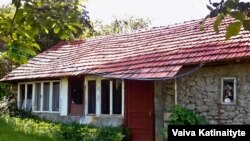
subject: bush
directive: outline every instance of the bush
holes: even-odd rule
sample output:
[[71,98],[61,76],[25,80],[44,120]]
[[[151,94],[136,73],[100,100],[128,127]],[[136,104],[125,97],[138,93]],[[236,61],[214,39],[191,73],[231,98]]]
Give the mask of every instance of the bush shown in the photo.
[[[171,110],[171,114],[169,118],[168,123],[170,125],[203,125],[208,124],[208,123],[205,118],[197,115],[193,111],[186,108],[182,107],[179,105],[174,105]],[[165,138],[165,140],[167,140],[168,134],[168,129],[166,128],[164,128],[162,133]]]
[[98,128],[93,126],[81,125],[75,123],[73,124],[65,124],[61,125],[61,129],[58,133],[58,140],[69,141],[110,141],[122,141],[124,137],[123,130],[121,127],[104,127]]
[[182,107],[178,105],[177,105],[173,107],[171,111],[171,114],[169,118],[169,124],[174,125],[202,125],[207,124],[207,122],[205,118],[197,115],[192,111],[186,108]]
[[55,140],[56,141],[88,141],[122,141],[124,137],[123,128],[121,127],[102,127],[98,128],[98,127],[82,125],[74,123],[72,124],[64,124],[56,123],[45,121],[34,119],[12,117],[4,115],[0,117],[0,118],[12,126],[18,131],[23,132],[27,134],[34,135],[46,136]]
[[16,110],[16,99],[14,93],[13,87],[9,84],[0,82],[0,114],[7,113],[11,113]]
[[0,82],[0,101],[4,99],[4,98],[8,98],[12,93],[11,85],[7,83],[4,83]]
[[9,115],[13,117],[17,117],[22,119],[27,118],[38,120],[39,118],[39,117],[31,113],[33,112],[25,110],[19,109],[17,109],[10,114]]

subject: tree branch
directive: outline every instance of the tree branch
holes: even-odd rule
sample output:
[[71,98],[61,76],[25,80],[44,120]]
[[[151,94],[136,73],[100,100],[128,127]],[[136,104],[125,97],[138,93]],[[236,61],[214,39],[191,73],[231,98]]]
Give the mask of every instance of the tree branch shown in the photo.
[[[13,41],[14,41],[14,39],[12,35],[13,31],[13,27],[15,20],[16,16],[20,6],[16,6],[16,8],[15,13],[11,22],[10,36]],[[20,5],[21,0],[17,1],[19,2]]]

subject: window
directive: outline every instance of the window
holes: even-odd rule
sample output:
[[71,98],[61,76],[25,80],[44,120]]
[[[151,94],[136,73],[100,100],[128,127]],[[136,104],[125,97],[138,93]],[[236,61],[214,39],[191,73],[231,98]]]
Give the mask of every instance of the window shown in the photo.
[[83,104],[83,81],[82,77],[73,77],[69,79],[70,81],[69,80],[70,84],[69,82],[70,88],[70,97],[69,97],[71,101],[71,105],[72,104],[80,105]]
[[53,88],[52,103],[52,111],[59,111],[59,99],[60,87],[60,83],[58,82],[54,82],[53,84]]
[[35,111],[40,111],[40,107],[41,103],[40,105],[41,101],[41,83],[35,83],[35,93],[34,108]]
[[88,81],[88,114],[95,114],[96,112],[96,81],[94,80],[90,80],[92,81]]
[[110,112],[110,81],[108,80],[101,80],[101,114],[109,114]]
[[112,82],[113,86],[113,108],[112,106],[113,110],[113,114],[121,114],[122,110],[121,111],[122,107],[122,81],[120,80],[116,80],[118,79],[112,81],[113,83]]
[[51,83],[47,82],[45,84],[44,82],[43,93],[43,111],[49,111],[49,104],[50,96],[49,98],[50,92],[50,84]]
[[86,93],[87,99],[86,103],[87,103],[85,112],[87,113],[85,114],[107,115],[123,115],[123,94],[122,87],[123,85],[122,80],[114,79],[106,79],[98,77],[86,77],[85,83],[87,86]]
[[236,101],[236,78],[234,77],[224,77],[226,78],[222,78],[221,83],[221,96],[222,104],[234,104]]
[[20,101],[19,99],[20,103],[19,101],[19,107],[21,107],[21,109],[26,109],[25,104],[25,85],[23,84],[21,84],[19,88],[19,94],[20,92],[19,97]]
[[20,109],[36,111],[57,112],[59,112],[59,106],[60,86],[60,82],[56,81],[53,81],[49,82],[33,82],[23,83],[19,84],[19,91],[18,95],[19,105],[18,105]]

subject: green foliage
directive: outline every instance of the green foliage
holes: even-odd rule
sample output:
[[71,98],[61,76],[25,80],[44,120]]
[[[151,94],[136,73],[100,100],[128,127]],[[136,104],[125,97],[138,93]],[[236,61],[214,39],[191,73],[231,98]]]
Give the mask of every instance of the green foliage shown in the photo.
[[[204,125],[208,124],[208,123],[205,118],[198,115],[194,112],[193,111],[183,107],[179,105],[176,105],[172,107],[170,113],[171,111],[171,114],[168,121],[166,122],[170,125]],[[168,128],[164,128],[162,132],[163,135],[166,140],[167,140],[168,134]]]
[[192,111],[186,108],[179,106],[181,105],[177,105],[173,107],[171,111],[171,114],[169,118],[169,124],[174,125],[203,125],[208,123],[206,121],[205,118],[198,116]]
[[3,54],[4,56],[12,59],[13,61],[21,63],[26,63],[29,58],[35,55],[39,51],[41,50],[41,46],[46,47],[50,46],[56,43],[61,40],[69,40],[79,36],[89,25],[89,19],[86,11],[82,5],[82,0],[12,0],[12,5],[7,7],[0,8],[0,38],[5,44],[6,51]]
[[219,33],[219,27],[224,17],[223,14],[219,14],[216,18],[215,23],[214,21],[214,26],[213,27],[216,33]]
[[16,109],[17,109],[16,104],[16,99],[14,93],[13,85],[6,83],[1,83],[0,81],[0,114],[6,113],[11,114],[15,113]]
[[225,35],[226,39],[230,39],[233,36],[235,36],[239,34],[242,27],[246,30],[250,31],[250,21],[248,20],[250,17],[250,3],[248,2],[242,2],[239,0],[221,0],[221,2],[213,2],[212,4],[211,0],[209,0],[211,6],[207,5],[207,7],[210,11],[210,14],[207,16],[206,17],[202,23],[203,24],[208,17],[212,18],[216,17],[216,19],[214,22],[214,29],[216,33],[218,33],[220,24],[224,19],[224,17],[229,16],[230,16],[236,20],[236,21],[233,22],[228,24],[228,25],[226,28],[226,33]]
[[29,118],[22,118],[12,117],[4,115],[0,116],[0,120],[3,120],[10,125],[19,132],[22,132],[26,134],[40,136],[48,137],[49,138],[60,141],[91,141],[95,140],[102,141],[122,141],[124,137],[123,131],[124,132],[122,127],[96,127],[92,126],[80,125],[75,123],[71,124],[64,124],[56,123]]
[[133,17],[129,17],[122,19],[120,19],[114,18],[113,22],[112,22],[109,24],[103,24],[103,22],[99,21],[94,22],[93,24],[94,30],[95,30],[93,35],[96,36],[101,36],[117,34],[122,33],[128,33],[137,30],[149,27],[151,24],[151,23],[150,19],[137,18],[132,16]]
[[227,31],[226,34],[226,39],[229,39],[233,36],[235,36],[239,34],[242,24],[241,22],[234,22],[232,23],[231,23],[227,26],[226,31]]
[[244,13],[237,11],[233,11],[228,14],[237,20],[244,21],[246,17]]
[[37,116],[33,115],[31,111],[16,109],[14,110],[16,111],[14,111],[8,115],[12,116],[10,117],[17,117],[22,119],[29,118],[37,120],[40,118]]
[[246,30],[250,31],[250,20],[244,20],[243,22],[243,26]]
[[[8,59],[1,57],[1,55],[0,56],[0,78],[1,78],[11,71],[16,65],[14,62],[9,59]],[[1,54],[1,51],[0,53]]]
[[31,135],[25,134],[21,132],[15,131],[15,129],[9,125],[4,121],[0,119],[0,140],[3,141],[52,141],[54,140],[47,137]]
[[3,100],[4,97],[6,97],[6,98],[10,96],[11,94],[12,96],[12,92],[11,85],[7,83],[1,83],[0,81],[0,101]]

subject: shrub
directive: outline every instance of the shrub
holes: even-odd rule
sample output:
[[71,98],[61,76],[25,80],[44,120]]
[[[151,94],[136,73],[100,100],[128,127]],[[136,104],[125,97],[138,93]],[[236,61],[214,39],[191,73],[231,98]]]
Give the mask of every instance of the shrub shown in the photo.
[[13,94],[14,92],[12,85],[8,84],[9,83],[4,83],[0,82],[0,114],[7,113],[11,113],[16,110],[16,100],[15,96],[17,96]]
[[81,141],[79,140],[86,141],[122,141],[124,136],[123,131],[124,130],[120,127],[104,127],[98,128],[93,126],[81,125],[74,123],[72,124],[65,124],[61,126],[61,129],[58,135],[58,140],[69,141]]
[[171,111],[171,114],[169,118],[169,124],[174,125],[202,125],[207,124],[207,122],[205,118],[197,115],[191,110],[188,109],[180,106],[181,105],[177,105],[173,107]]
[[121,127],[98,127],[82,125],[74,123],[70,124],[63,124],[44,121],[36,119],[12,117],[4,115],[3,114],[0,118],[12,126],[18,131],[23,132],[27,134],[34,135],[46,136],[55,140],[62,141],[115,141],[122,141],[124,137],[124,132],[123,134],[124,129]]
[[[173,125],[203,125],[208,124],[208,123],[205,118],[198,115],[194,112],[193,111],[183,107],[179,105],[174,105],[171,110],[171,114],[168,121],[168,124]],[[168,129],[166,128],[164,128],[162,133],[165,138],[165,140],[167,140],[168,134]]]
[[6,97],[6,98],[10,96],[12,93],[11,85],[7,83],[4,83],[0,82],[0,101],[3,100],[4,97]]

